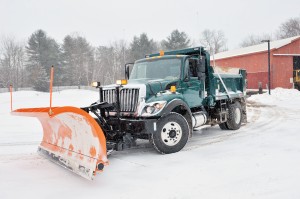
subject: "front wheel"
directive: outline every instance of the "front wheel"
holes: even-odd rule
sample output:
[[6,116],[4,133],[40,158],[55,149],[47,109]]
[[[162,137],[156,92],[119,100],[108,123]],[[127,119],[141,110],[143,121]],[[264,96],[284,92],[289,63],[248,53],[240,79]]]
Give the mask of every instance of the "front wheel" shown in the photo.
[[177,113],[172,112],[160,118],[157,123],[157,131],[152,134],[152,142],[156,150],[161,153],[164,154],[174,153],[180,151],[186,144],[188,140],[189,134],[189,125],[186,119],[181,115]]

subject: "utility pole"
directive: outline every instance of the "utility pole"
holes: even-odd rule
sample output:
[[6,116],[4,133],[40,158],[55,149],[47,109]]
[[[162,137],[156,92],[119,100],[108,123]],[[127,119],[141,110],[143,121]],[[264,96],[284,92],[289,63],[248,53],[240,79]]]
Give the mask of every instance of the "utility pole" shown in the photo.
[[271,94],[271,87],[270,80],[271,82],[270,77],[270,40],[263,40],[260,42],[267,42],[268,44],[268,90],[270,96]]

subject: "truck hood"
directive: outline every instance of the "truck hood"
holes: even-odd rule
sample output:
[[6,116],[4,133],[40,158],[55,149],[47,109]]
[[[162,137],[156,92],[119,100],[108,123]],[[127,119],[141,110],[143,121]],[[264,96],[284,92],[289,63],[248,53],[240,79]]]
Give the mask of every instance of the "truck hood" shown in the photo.
[[[143,98],[146,100],[151,96],[167,89],[170,89],[166,87],[170,87],[168,85],[172,84],[172,85],[177,83],[180,80],[176,79],[169,80],[161,79],[131,79],[133,80],[128,80],[128,84],[123,86],[123,88],[138,88],[140,89],[139,96],[140,99]],[[102,90],[112,89],[116,87],[118,85],[114,84],[109,85],[101,87],[104,89]]]
[[145,85],[146,89],[146,98],[147,98],[151,95],[153,95],[159,93],[160,91],[164,91],[167,89],[169,89],[170,85],[172,85],[176,84],[179,80],[180,79],[165,80],[167,79],[133,79],[135,80],[130,80],[128,81],[128,85],[136,85],[134,84],[141,85]]

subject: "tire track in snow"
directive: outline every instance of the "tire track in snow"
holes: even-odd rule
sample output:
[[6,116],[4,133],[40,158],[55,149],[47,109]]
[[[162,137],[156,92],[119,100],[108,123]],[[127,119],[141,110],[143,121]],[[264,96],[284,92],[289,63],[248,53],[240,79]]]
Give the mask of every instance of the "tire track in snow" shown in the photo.
[[0,155],[0,163],[6,163],[15,162],[17,163],[19,161],[30,161],[35,162],[39,161],[41,162],[45,162],[48,160],[43,157],[37,154],[37,153],[34,153],[30,154],[18,154],[4,155]]
[[0,143],[0,147],[5,146],[5,147],[8,146],[13,146],[28,145],[39,145],[40,142],[12,142],[8,143]]
[[[225,141],[233,136],[247,136],[265,132],[265,130],[269,130],[275,128],[278,121],[282,119],[285,114],[281,112],[278,108],[274,106],[258,105],[251,105],[246,108],[252,108],[249,110],[254,111],[254,113],[251,118],[247,119],[250,121],[247,124],[242,126],[239,130],[233,131],[228,131],[214,128],[208,127],[205,130],[207,131],[205,136],[201,135],[201,134],[192,140],[189,141],[183,150],[183,151],[187,151],[213,144]],[[261,118],[262,114],[267,114],[267,117],[262,117]],[[221,132],[216,133],[217,130]],[[216,135],[211,135],[215,133]]]

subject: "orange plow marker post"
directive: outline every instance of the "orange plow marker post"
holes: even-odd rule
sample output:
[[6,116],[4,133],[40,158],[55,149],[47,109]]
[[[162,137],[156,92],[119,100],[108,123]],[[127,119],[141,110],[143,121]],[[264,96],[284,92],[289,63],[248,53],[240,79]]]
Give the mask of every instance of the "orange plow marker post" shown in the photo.
[[12,112],[13,115],[35,117],[39,120],[43,128],[43,139],[38,149],[38,152],[52,161],[68,169],[85,178],[92,180],[97,171],[103,171],[104,166],[108,164],[106,146],[106,140],[103,132],[101,128],[95,120],[95,119],[82,109],[74,107],[52,107],[51,116],[50,113],[50,108],[34,108],[18,109]]
[[10,86],[10,106],[11,112],[13,110],[12,107],[12,94],[13,88],[11,84]]
[[52,114],[52,108],[51,110],[52,106],[52,90],[53,86],[54,72],[54,68],[52,65],[51,69],[50,78],[50,87],[49,91],[50,95],[50,107],[49,114]]

